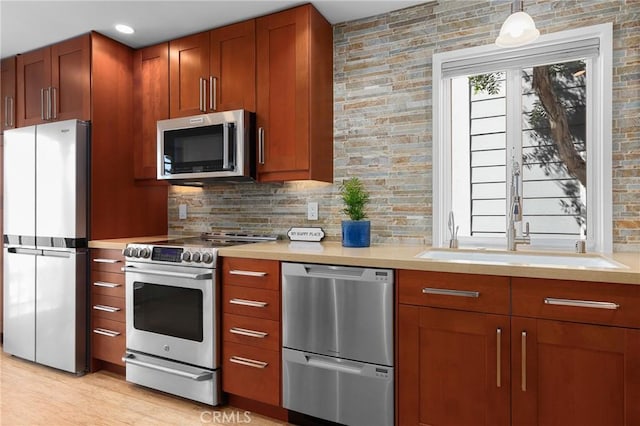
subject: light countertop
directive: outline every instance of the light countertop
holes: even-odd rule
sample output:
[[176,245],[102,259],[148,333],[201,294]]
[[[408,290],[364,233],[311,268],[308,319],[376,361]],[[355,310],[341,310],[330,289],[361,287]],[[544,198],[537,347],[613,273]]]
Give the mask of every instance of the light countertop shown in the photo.
[[[285,261],[385,268],[509,276],[634,284],[640,284],[640,253],[627,253],[623,252],[602,256],[626,266],[626,268],[610,269],[586,267],[544,266],[521,264],[485,264],[452,260],[418,259],[417,255],[432,248],[428,246],[392,244],[386,245],[375,245],[365,248],[343,248],[340,242],[331,241],[320,243],[278,241],[250,244],[221,248],[218,253],[224,257],[252,258]],[[167,235],[89,241],[89,248],[124,249],[127,243],[137,242],[142,243],[170,239]],[[574,256],[598,256],[587,253]]]

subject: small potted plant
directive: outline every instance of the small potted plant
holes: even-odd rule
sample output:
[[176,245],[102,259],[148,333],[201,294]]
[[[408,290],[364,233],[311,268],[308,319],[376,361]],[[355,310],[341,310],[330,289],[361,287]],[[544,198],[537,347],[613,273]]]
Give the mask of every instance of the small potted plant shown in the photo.
[[362,183],[359,178],[354,177],[344,181],[340,188],[341,197],[345,205],[343,212],[349,216],[350,220],[342,220],[342,245],[345,247],[370,247],[370,220],[365,220],[366,214],[364,210],[365,206],[369,201],[369,195],[365,190]]

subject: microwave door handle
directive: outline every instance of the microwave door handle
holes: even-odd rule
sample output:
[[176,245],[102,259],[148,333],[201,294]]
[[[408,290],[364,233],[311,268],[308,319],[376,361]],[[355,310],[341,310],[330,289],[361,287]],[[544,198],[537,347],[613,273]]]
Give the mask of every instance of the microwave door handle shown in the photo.
[[230,123],[224,123],[223,126],[223,170],[230,170],[229,153],[229,146],[230,142],[229,137],[229,131]]

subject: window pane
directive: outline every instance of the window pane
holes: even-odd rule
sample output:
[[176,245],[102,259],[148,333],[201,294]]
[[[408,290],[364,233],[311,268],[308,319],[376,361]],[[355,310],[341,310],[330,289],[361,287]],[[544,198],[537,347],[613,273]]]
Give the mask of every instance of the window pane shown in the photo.
[[573,61],[523,69],[522,74],[522,114],[523,196],[524,200],[523,211],[531,226],[532,234],[580,236],[585,233],[586,225],[586,93],[585,79],[586,65],[584,61]]

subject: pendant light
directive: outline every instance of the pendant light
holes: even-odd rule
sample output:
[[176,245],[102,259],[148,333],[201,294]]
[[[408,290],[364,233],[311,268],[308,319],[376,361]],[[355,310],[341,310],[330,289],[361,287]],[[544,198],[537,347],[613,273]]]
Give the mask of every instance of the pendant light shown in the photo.
[[500,47],[517,47],[531,42],[537,39],[540,33],[537,29],[533,20],[530,15],[523,11],[523,0],[514,0],[511,6],[511,15],[506,19],[501,28],[500,33],[494,44]]

